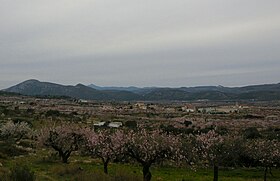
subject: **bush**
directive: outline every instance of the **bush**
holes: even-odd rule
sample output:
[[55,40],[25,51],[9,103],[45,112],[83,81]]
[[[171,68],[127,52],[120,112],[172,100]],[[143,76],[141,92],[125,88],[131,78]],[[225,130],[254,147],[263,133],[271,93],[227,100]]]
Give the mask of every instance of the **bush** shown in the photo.
[[252,127],[248,128],[244,131],[244,137],[247,139],[254,139],[262,137],[261,136],[258,130],[256,129],[258,128]]
[[60,116],[60,112],[57,110],[48,110],[45,114],[46,117],[53,117]]
[[35,181],[36,178],[34,172],[30,170],[27,166],[21,166],[17,165],[11,169],[11,172],[10,177],[9,175],[11,181]]
[[192,125],[192,121],[189,121],[185,120],[184,123],[185,126],[188,127],[191,125]]
[[137,122],[135,121],[126,121],[125,124],[126,127],[134,129],[135,128],[137,128]]
[[73,176],[80,173],[83,169],[79,166],[75,165],[58,165],[56,166],[51,169],[52,173],[54,173],[56,175],[63,177],[69,176]]

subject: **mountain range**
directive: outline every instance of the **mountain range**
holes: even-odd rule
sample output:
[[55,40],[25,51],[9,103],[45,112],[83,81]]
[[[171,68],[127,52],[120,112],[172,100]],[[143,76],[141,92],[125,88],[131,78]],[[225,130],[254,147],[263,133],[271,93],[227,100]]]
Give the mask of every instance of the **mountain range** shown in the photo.
[[169,88],[147,87],[143,88],[135,87],[102,87],[92,84],[87,86],[82,84],[72,85],[63,85],[47,82],[41,82],[37,80],[31,79],[18,84],[9,88],[2,90],[2,92],[18,93],[19,94],[33,96],[65,96],[80,99],[104,101],[176,101],[185,101],[206,100],[210,100],[214,101],[217,100],[221,101],[232,100],[280,100],[280,83],[276,84],[272,84],[256,85],[241,87],[206,86],[191,87]]

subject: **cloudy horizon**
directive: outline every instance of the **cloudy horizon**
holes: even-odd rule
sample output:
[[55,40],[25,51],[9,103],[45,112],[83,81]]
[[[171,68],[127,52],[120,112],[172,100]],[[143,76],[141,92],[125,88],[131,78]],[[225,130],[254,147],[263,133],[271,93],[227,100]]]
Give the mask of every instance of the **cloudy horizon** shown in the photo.
[[274,0],[265,1],[259,0],[226,0],[168,0],[164,1],[154,0],[150,1],[128,0],[60,0],[38,1],[34,0],[24,1],[17,0],[11,1],[1,1],[0,10],[0,89],[6,88],[28,79],[35,79],[67,85],[74,85],[78,83],[89,84],[95,84],[101,86],[130,86],[147,87],[151,86],[170,87],[185,87],[206,85],[240,86],[257,84],[280,83],[280,70],[280,1]]

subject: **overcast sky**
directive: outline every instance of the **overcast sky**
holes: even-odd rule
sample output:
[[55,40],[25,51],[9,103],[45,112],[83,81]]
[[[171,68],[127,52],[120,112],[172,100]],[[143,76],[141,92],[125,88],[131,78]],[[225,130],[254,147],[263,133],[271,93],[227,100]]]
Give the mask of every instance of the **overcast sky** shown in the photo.
[[213,85],[236,86],[267,83],[280,83],[280,0],[133,0],[1,0],[0,1],[0,88],[5,88],[30,78],[64,84],[75,84],[79,83],[88,84],[92,83],[103,86],[169,86],[174,87],[204,85]]

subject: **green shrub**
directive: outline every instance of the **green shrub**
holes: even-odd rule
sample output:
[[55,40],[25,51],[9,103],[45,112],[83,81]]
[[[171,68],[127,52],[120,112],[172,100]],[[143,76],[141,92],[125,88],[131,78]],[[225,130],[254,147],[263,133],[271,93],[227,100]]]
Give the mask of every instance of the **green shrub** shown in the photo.
[[137,122],[135,121],[126,121],[125,124],[125,126],[132,129],[137,128]]
[[34,172],[30,170],[27,166],[23,166],[17,165],[11,169],[10,177],[9,175],[11,181],[35,181],[36,178]]
[[253,127],[251,127],[246,129],[245,129],[244,133],[243,133],[245,138],[248,139],[256,139],[261,137],[261,136],[257,128]]
[[56,175],[64,177],[69,176],[73,176],[80,173],[83,169],[80,167],[76,165],[68,165],[62,164],[64,165],[58,165],[54,167],[51,169],[52,173],[54,173]]

